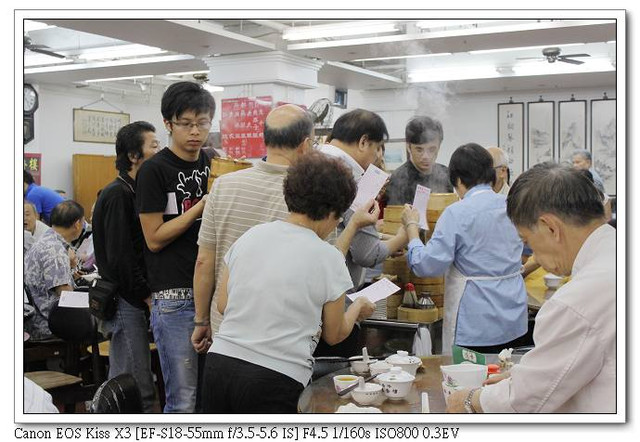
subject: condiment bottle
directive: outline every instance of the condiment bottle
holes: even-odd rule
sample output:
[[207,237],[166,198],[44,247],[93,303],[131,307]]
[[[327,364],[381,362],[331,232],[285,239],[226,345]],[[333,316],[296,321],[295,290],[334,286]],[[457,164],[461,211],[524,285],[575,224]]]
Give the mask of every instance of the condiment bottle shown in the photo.
[[405,290],[402,302],[402,306],[410,308],[415,308],[417,303],[417,298],[414,285],[411,283],[407,283],[405,286]]

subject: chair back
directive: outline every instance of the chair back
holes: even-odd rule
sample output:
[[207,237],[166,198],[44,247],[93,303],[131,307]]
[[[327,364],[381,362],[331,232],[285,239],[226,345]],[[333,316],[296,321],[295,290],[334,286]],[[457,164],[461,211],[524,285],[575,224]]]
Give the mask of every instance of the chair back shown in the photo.
[[90,407],[90,413],[117,413],[121,414],[126,413],[142,413],[142,402],[140,390],[134,377],[128,373],[124,373],[106,381],[99,387],[95,394]]

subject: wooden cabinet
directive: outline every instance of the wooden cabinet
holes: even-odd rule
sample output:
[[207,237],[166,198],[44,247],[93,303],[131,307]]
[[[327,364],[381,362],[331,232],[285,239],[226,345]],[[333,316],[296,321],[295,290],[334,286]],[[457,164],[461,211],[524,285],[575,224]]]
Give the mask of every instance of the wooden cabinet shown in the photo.
[[118,173],[115,167],[115,162],[116,156],[95,155],[83,154],[74,154],[72,159],[73,175],[73,190],[74,200],[84,207],[86,220],[89,221],[91,214],[91,209],[97,198],[97,192],[115,179]]

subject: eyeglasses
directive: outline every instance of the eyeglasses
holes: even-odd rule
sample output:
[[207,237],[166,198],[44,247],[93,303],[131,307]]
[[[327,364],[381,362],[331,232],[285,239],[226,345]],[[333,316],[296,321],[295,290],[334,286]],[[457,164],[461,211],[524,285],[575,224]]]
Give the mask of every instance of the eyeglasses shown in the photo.
[[198,130],[202,131],[210,129],[212,125],[211,121],[191,122],[183,122],[171,121],[171,123],[177,127],[184,130],[191,130],[194,126],[198,128]]

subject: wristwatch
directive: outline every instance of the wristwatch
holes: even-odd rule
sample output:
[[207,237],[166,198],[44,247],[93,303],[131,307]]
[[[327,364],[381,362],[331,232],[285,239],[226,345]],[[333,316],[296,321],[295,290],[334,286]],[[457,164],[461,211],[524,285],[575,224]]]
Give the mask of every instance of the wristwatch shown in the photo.
[[474,388],[469,391],[469,392],[464,402],[464,406],[466,413],[474,414],[478,412],[477,411],[473,406],[472,400],[474,395],[476,391],[480,389],[481,388]]

